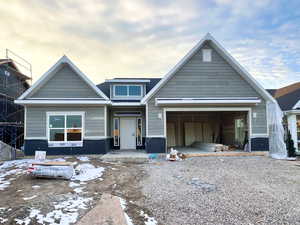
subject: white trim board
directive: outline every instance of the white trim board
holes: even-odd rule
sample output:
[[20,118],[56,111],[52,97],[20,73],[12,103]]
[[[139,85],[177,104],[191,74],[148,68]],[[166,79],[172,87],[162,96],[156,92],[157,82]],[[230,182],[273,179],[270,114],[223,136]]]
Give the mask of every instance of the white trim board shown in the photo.
[[86,136],[85,135],[84,140],[101,140],[109,138],[108,136]]
[[140,106],[143,105],[139,102],[111,102],[111,105],[114,106]]
[[58,105],[62,105],[60,104],[67,105],[77,104],[86,105],[105,105],[110,103],[110,101],[102,100],[18,100],[20,99],[16,100],[15,99],[14,103],[24,105],[42,105],[44,104],[49,105],[53,104]]
[[141,101],[143,103],[147,102],[150,98],[160,90],[163,86],[168,81],[176,74],[176,72],[186,64],[190,58],[194,56],[199,49],[203,46],[206,41],[210,41],[210,42],[215,50],[224,57],[224,58],[241,76],[243,78],[259,93],[267,100],[274,102],[276,101],[250,74],[223,48],[212,36],[210,33],[207,33],[182,59],[158,82],[154,88],[152,88],[150,92],[149,91],[147,95],[145,95]]
[[259,99],[188,99],[190,98],[186,99],[162,99],[156,98],[155,100],[155,104],[156,106],[160,105],[187,104],[191,105],[192,104],[257,104],[261,102],[261,100]]
[[26,98],[30,95],[34,93],[40,88],[50,79],[52,75],[54,75],[56,70],[63,64],[68,64],[84,81],[95,91],[97,95],[101,96],[104,100],[109,100],[107,96],[98,88],[92,82],[84,73],[80,71],[78,67],[66,56],[65,55],[59,59],[48,71],[44,74],[27,90],[18,98],[18,100],[22,100]]
[[105,82],[114,83],[150,83],[150,80],[144,79],[146,80],[142,79],[106,79]]
[[36,136],[30,137],[24,136],[24,140],[48,140],[47,137],[34,137]]

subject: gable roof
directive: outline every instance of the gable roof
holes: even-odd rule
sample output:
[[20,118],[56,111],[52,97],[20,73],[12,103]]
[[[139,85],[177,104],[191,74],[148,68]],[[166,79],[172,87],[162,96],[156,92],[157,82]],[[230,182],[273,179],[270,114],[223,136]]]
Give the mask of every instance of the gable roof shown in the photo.
[[280,107],[283,111],[293,110],[296,109],[300,109],[300,82],[298,82],[293,84],[277,89],[267,89],[268,92],[272,94],[277,101]]
[[211,43],[213,48],[232,66],[256,91],[267,100],[275,102],[275,100],[257,81],[238,63],[220,44],[214,39],[210,33],[207,33],[182,59],[167,73],[149,93],[145,95],[141,102],[145,103],[155,94],[162,88],[164,84],[168,82],[176,73],[178,71],[187,63],[189,59],[197,53],[200,48],[204,46],[204,44],[208,41]]
[[51,68],[36,81],[32,87],[31,87],[18,98],[18,100],[22,100],[29,96],[40,88],[54,75],[57,68],[63,64],[68,64],[76,73],[79,76],[96,92],[96,94],[100,96],[106,100],[108,100],[108,97],[99,89],[95,86],[92,82],[84,73],[80,71],[78,67],[77,68],[68,57],[64,55],[64,56],[59,59]]

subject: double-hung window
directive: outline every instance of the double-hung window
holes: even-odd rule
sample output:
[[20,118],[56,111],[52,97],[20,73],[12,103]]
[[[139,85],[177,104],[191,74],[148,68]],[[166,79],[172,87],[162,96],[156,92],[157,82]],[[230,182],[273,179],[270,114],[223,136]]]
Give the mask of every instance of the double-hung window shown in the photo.
[[143,85],[114,85],[114,97],[121,97],[137,98],[142,97],[142,91],[143,93],[142,86]]
[[84,112],[47,112],[47,122],[48,128],[47,126],[48,140],[49,146],[57,147],[61,146],[62,147],[77,147],[82,146],[83,137],[84,117]]

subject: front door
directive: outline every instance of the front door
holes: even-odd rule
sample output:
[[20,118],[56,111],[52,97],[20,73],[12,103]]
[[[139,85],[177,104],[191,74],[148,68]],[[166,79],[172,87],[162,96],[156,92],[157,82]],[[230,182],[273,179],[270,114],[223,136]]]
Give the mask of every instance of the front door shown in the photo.
[[120,121],[120,144],[121,144],[120,148],[123,149],[136,149],[136,119],[134,118],[121,118]]

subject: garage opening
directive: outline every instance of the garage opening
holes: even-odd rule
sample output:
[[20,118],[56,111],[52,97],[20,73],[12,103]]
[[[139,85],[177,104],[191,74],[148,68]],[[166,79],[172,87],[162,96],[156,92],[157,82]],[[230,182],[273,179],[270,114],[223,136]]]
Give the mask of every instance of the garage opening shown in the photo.
[[233,150],[242,151],[247,150],[248,142],[248,132],[249,128],[248,117],[248,111],[204,111],[191,111],[189,112],[183,111],[170,112],[166,111],[167,144],[168,150],[172,147],[180,151],[199,151],[206,152],[229,151],[235,151]]

